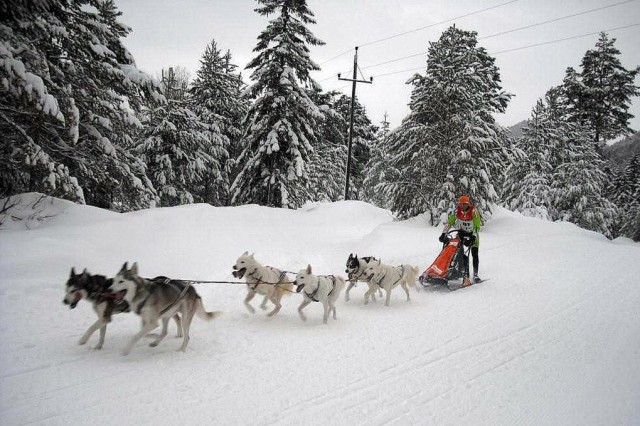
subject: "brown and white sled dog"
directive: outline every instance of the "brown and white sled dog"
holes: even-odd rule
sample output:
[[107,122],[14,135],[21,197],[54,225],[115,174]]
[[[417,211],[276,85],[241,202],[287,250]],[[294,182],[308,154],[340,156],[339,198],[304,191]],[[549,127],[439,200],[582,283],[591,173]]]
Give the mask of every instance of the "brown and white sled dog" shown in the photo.
[[[100,336],[97,345],[92,348],[98,350],[103,347],[105,338],[107,325],[111,320],[111,315],[125,312],[129,312],[129,304],[124,300],[117,300],[109,294],[109,287],[112,283],[113,279],[107,279],[106,276],[90,274],[85,267],[82,273],[76,274],[73,267],[66,285],[66,293],[63,303],[69,305],[70,309],[75,308],[80,300],[84,299],[92,303],[93,309],[98,317],[97,321],[88,328],[79,341],[79,345],[84,345],[96,330],[100,329]],[[178,327],[178,337],[182,337],[181,322],[179,315],[175,315],[174,318]]]
[[293,286],[284,272],[276,268],[268,266],[264,266],[255,259],[253,254],[249,255],[246,251],[237,260],[233,268],[233,276],[239,279],[244,278],[247,285],[248,293],[243,303],[252,314],[256,312],[249,302],[258,294],[265,296],[259,307],[264,310],[267,309],[267,301],[271,301],[276,307],[266,315],[272,316],[278,313],[281,308],[281,300],[284,294],[292,292]]
[[294,283],[297,287],[297,291],[303,293],[303,301],[298,308],[299,315],[303,321],[306,321],[306,317],[302,311],[306,306],[312,302],[318,302],[322,303],[324,310],[323,323],[327,325],[328,316],[333,312],[333,319],[336,320],[336,312],[335,303],[339,296],[345,284],[344,277],[331,275],[325,276],[318,276],[313,274],[311,266],[309,264],[306,269],[300,270],[297,274]]
[[129,354],[136,342],[158,326],[159,319],[163,324],[162,332],[149,346],[156,347],[166,336],[166,325],[171,317],[178,313],[180,314],[182,321],[183,342],[179,350],[184,352],[190,340],[189,332],[192,320],[195,314],[206,320],[210,320],[219,316],[220,312],[206,312],[201,299],[193,287],[187,283],[162,277],[153,281],[144,278],[138,275],[138,268],[135,262],[129,270],[126,262],[113,280],[109,290],[116,294],[118,298],[123,298],[129,305],[131,310],[138,314],[142,320],[141,330],[131,338],[123,351],[123,355]]
[[410,296],[408,286],[415,286],[415,281],[419,271],[417,266],[406,265],[394,266],[380,263],[368,265],[365,271],[365,276],[370,285],[370,289],[365,294],[365,304],[368,304],[368,298],[375,290],[376,286],[385,290],[386,294],[385,306],[389,306],[391,291],[399,285],[403,288],[407,296],[407,301],[410,301]]
[[[380,264],[380,261],[374,257],[366,257],[358,258],[357,253],[355,256],[351,253],[346,263],[346,272],[348,276],[347,280],[349,283],[345,292],[345,301],[350,301],[350,292],[353,287],[355,287],[358,281],[365,281],[363,280],[365,270],[369,263],[376,264]],[[372,298],[375,302],[375,291],[370,294]],[[378,286],[379,296],[382,297],[382,291]],[[372,288],[370,284],[370,289]]]

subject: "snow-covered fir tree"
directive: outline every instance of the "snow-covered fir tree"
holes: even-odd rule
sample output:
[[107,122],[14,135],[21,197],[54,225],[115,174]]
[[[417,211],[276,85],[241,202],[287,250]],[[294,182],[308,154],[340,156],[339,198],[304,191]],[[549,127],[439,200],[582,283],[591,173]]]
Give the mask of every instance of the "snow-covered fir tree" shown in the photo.
[[554,168],[552,155],[563,145],[562,137],[557,118],[543,100],[539,100],[534,108],[521,137],[515,142],[515,147],[525,155],[515,155],[505,173],[503,196],[503,202],[511,210],[520,212],[525,215],[550,220],[554,218],[554,214],[551,196],[551,186],[553,179]]
[[639,227],[638,218],[640,218],[640,156],[636,154],[631,159],[615,181],[615,186],[613,195],[613,199],[621,211],[621,218],[620,231],[622,235],[632,238],[636,241],[640,240],[638,237],[640,231]]
[[308,164],[308,187],[312,201],[336,201],[344,198],[344,194],[346,175],[347,146],[344,131],[346,124],[344,117],[333,108],[337,99],[341,94],[335,91],[324,93],[318,88],[308,93],[310,97],[323,113],[323,117],[319,122],[316,141],[314,145],[314,150],[310,157]]
[[279,207],[296,207],[313,197],[308,188],[307,164],[313,151],[317,126],[322,117],[322,112],[309,97],[306,89],[315,89],[316,85],[309,73],[320,68],[309,57],[309,45],[320,45],[324,44],[307,29],[306,25],[315,23],[312,13],[304,0],[259,0],[260,6],[255,10],[261,15],[277,15],[259,36],[257,45],[254,50],[258,54],[246,67],[253,70],[251,78],[255,82],[248,90],[248,95],[255,100],[248,112],[243,128],[243,150],[237,162],[242,168],[231,187],[233,204],[251,203]]
[[567,160],[558,166],[555,172],[551,188],[552,203],[560,220],[572,222],[583,228],[599,232],[611,239],[614,235],[618,212],[616,206],[604,194],[607,176],[604,172],[604,161],[592,141],[589,134],[579,125],[572,123],[568,129],[567,138],[565,146]]
[[[214,39],[207,47],[200,61],[200,67],[196,73],[196,77],[190,88],[192,108],[198,115],[203,122],[219,128],[224,138],[225,148],[229,154],[229,161],[223,171],[231,183],[238,172],[235,160],[239,156],[241,151],[242,121],[249,107],[249,101],[242,94],[245,87],[241,76],[232,60],[231,52],[222,53]],[[229,204],[229,200],[224,204]]]
[[567,68],[564,85],[573,119],[580,123],[587,128],[593,141],[601,144],[622,135],[630,134],[634,132],[629,126],[629,122],[633,115],[628,112],[632,97],[640,95],[640,87],[635,84],[635,79],[639,71],[640,67],[629,70],[623,67],[619,59],[620,52],[615,46],[616,38],[611,38],[605,33],[601,33],[594,49],[587,51],[581,62],[581,73],[571,68]]
[[21,2],[14,4],[0,25],[0,75],[4,83],[0,87],[0,131],[6,140],[2,150],[2,162],[9,167],[1,174],[3,190],[8,194],[26,191],[38,191],[102,207],[128,210],[148,206],[154,197],[153,189],[145,174],[144,164],[128,152],[132,141],[130,136],[141,126],[135,115],[143,95],[159,96],[159,90],[151,78],[138,70],[130,54],[120,40],[131,31],[117,20],[120,15],[112,0],[65,2],[53,0],[46,2]]
[[[363,183],[366,173],[366,166],[371,157],[371,146],[375,141],[376,135],[378,128],[371,122],[366,113],[366,109],[358,101],[356,96],[354,104],[353,133],[352,138],[352,155],[350,173],[350,188],[349,199],[355,200],[364,199]],[[338,97],[335,102],[333,107],[337,112],[341,114],[346,124],[343,129],[344,139],[348,144],[350,113],[351,98],[343,94]]]
[[606,189],[608,179],[604,169],[605,163],[593,144],[587,131],[571,119],[567,106],[563,86],[549,89],[544,99],[539,101],[534,109],[521,138],[517,139],[515,147],[523,153],[514,157],[506,172],[503,190],[503,199],[506,206],[512,210],[528,215],[545,219],[569,221],[584,228],[600,232],[609,237],[615,236],[619,216],[616,206],[607,199]]
[[378,186],[392,202],[393,209],[403,218],[426,212],[428,221],[435,224],[461,194],[469,194],[480,210],[489,215],[491,206],[498,198],[494,185],[506,164],[508,153],[508,131],[497,124],[491,114],[504,112],[511,95],[502,90],[498,68],[484,48],[477,46],[476,32],[464,31],[454,26],[446,30],[437,42],[430,44],[425,76],[416,75],[409,80],[414,86],[410,103],[410,113],[403,121],[402,125],[386,138],[385,149],[388,154],[389,166],[393,171]]
[[378,184],[385,181],[389,180],[386,175],[389,169],[387,154],[385,148],[387,144],[385,140],[390,132],[390,124],[387,119],[387,113],[385,112],[383,120],[381,121],[376,134],[375,140],[370,147],[370,157],[368,162],[365,166],[365,176],[363,182],[363,200],[382,208],[390,210],[391,206],[383,191],[379,190]]
[[189,107],[190,103],[186,95],[186,82],[177,82],[172,70],[163,73],[163,85],[166,101],[151,104],[145,114],[144,122],[145,126],[136,150],[148,167],[148,174],[157,192],[161,206],[171,206],[202,201],[221,206],[226,200],[226,190],[228,183],[222,171],[228,155],[224,147],[223,138],[217,126],[203,123]]

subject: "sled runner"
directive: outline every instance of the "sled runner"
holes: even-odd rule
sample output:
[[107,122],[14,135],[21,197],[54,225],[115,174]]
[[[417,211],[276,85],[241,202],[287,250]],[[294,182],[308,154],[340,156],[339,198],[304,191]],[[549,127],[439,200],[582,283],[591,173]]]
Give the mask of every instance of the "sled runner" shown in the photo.
[[[432,265],[427,268],[419,278],[419,282],[426,287],[432,285],[444,285],[450,290],[454,290],[474,284],[469,277],[469,264],[468,266],[470,246],[466,251],[462,239],[459,235],[459,230],[452,230],[447,233],[447,239],[442,250]],[[449,236],[455,234],[452,238]]]

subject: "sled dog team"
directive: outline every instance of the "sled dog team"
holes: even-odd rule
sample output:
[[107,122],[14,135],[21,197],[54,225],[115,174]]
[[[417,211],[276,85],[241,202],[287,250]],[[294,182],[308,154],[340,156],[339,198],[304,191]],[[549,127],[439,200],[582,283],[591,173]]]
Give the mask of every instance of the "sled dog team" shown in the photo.
[[[141,317],[141,329],[129,340],[122,353],[126,356],[141,338],[153,331],[162,322],[161,332],[149,346],[156,347],[168,333],[168,322],[173,318],[177,327],[177,336],[183,339],[179,350],[184,352],[189,342],[190,325],[195,315],[207,321],[218,317],[221,313],[217,311],[207,312],[198,293],[187,281],[175,280],[162,276],[151,279],[139,276],[137,262],[130,267],[126,262],[113,278],[88,273],[86,269],[77,275],[73,267],[66,285],[66,293],[63,302],[73,308],[83,299],[91,302],[98,319],[88,328],[79,341],[80,346],[85,344],[96,330],[100,330],[99,342],[93,349],[102,349],[107,327],[112,315],[124,312],[134,312]],[[256,312],[250,302],[257,294],[264,297],[259,307],[265,311],[269,300],[274,306],[267,316],[275,316],[282,307],[281,300],[286,293],[302,292],[303,300],[298,309],[300,319],[305,320],[304,308],[312,302],[320,302],[324,308],[323,323],[327,324],[329,315],[336,319],[336,302],[345,285],[345,278],[335,275],[315,275],[310,265],[298,272],[293,283],[284,271],[260,264],[253,255],[245,251],[233,266],[233,277],[244,279],[248,290],[244,303],[251,314]],[[385,306],[389,306],[391,291],[400,285],[410,301],[409,286],[414,286],[418,273],[418,267],[409,265],[392,266],[383,264],[380,260],[370,257],[359,258],[351,253],[346,263],[346,272],[350,283],[345,293],[345,300],[349,301],[349,292],[359,280],[369,284],[364,296],[365,305],[371,299],[375,300],[375,293],[384,290],[386,294]]]

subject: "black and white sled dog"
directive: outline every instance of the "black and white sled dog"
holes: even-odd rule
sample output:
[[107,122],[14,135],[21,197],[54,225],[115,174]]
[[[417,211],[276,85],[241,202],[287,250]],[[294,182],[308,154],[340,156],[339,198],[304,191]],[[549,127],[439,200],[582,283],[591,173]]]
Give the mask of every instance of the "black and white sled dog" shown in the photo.
[[[70,309],[75,308],[80,300],[84,299],[92,303],[93,309],[98,317],[97,321],[88,328],[79,341],[79,345],[84,345],[96,330],[100,329],[100,335],[98,343],[93,349],[100,350],[103,346],[105,338],[107,325],[111,320],[111,315],[125,312],[129,312],[129,304],[124,300],[115,300],[112,294],[109,294],[109,288],[113,280],[101,275],[94,275],[89,273],[86,268],[79,274],[75,274],[75,268],[71,268],[70,276],[66,283],[66,293],[62,303],[69,305]],[[181,330],[181,321],[179,316],[175,314],[174,318],[178,327],[178,337],[182,337]]]
[[249,255],[248,252],[244,252],[237,260],[233,268],[233,276],[239,279],[245,278],[247,286],[248,293],[243,303],[252,314],[256,312],[249,302],[258,294],[265,296],[259,307],[264,310],[267,309],[267,301],[271,301],[276,307],[266,315],[272,316],[278,313],[281,308],[281,299],[286,294],[292,292],[293,286],[284,272],[276,268],[268,266],[264,266],[255,259],[253,254]]
[[155,347],[163,340],[167,333],[167,324],[170,318],[179,312],[181,319],[183,341],[179,351],[185,351],[190,339],[189,332],[192,320],[195,314],[206,320],[211,320],[219,316],[220,312],[207,312],[204,308],[201,298],[193,287],[187,283],[163,277],[159,277],[153,280],[146,279],[138,275],[138,268],[135,262],[129,270],[126,262],[115,277],[109,288],[111,292],[116,294],[117,299],[122,298],[129,304],[130,309],[140,316],[142,320],[141,330],[131,338],[123,351],[123,355],[128,355],[138,340],[156,328],[160,319],[163,324],[162,333],[149,345]]
[[407,301],[410,301],[410,296],[408,286],[415,287],[415,281],[419,271],[418,266],[404,265],[396,266],[380,264],[372,264],[368,265],[365,271],[365,277],[370,284],[370,288],[365,295],[365,304],[368,304],[368,298],[375,290],[376,286],[385,290],[386,294],[385,306],[389,306],[391,291],[399,285],[403,288],[407,296]]
[[[358,281],[363,281],[364,272],[369,263],[375,264],[375,263],[379,264],[381,261],[373,257],[366,257],[358,258],[357,253],[355,256],[351,253],[346,263],[346,272],[348,276],[347,280],[349,283],[345,292],[345,301],[350,301],[350,292],[352,288],[356,286]],[[371,295],[372,298],[375,302],[375,290]],[[378,288],[380,297],[382,297],[381,289]]]
[[306,321],[306,317],[302,311],[306,306],[312,302],[318,302],[322,303],[324,310],[323,323],[327,325],[328,316],[333,312],[333,319],[336,320],[336,312],[335,303],[339,296],[345,284],[344,277],[331,275],[325,276],[318,276],[313,274],[311,266],[309,264],[306,269],[302,269],[297,274],[293,285],[297,286],[297,291],[303,293],[303,301],[298,308],[299,315],[303,321]]

